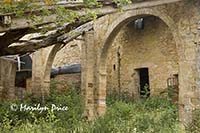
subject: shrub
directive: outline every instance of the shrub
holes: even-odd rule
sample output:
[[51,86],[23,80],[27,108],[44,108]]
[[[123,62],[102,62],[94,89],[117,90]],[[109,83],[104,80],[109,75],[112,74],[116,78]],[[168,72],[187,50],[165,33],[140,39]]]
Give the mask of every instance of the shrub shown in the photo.
[[[29,98],[29,99],[22,102],[17,101],[13,102],[6,102],[0,103],[0,131],[12,130],[16,130],[17,127],[23,130],[28,129],[27,127],[31,126],[33,130],[37,127],[38,129],[42,129],[42,127],[38,127],[39,125],[41,126],[46,125],[45,129],[47,127],[53,126],[50,128],[61,128],[63,127],[68,130],[73,130],[73,129],[82,118],[83,110],[83,101],[79,90],[70,89],[69,91],[62,94],[59,94],[56,92],[54,87],[51,87],[51,94],[50,96],[46,98],[44,103],[41,103],[41,100],[36,98]],[[60,106],[67,106],[69,110],[65,111],[53,111],[53,112],[49,110],[41,113],[38,111],[19,111],[21,110],[13,111],[9,107],[13,104],[17,104],[15,105],[20,106],[20,104],[25,104],[29,106],[33,106],[37,104],[41,104],[41,106],[45,106],[49,107],[53,104]]]
[[142,101],[135,103],[127,103],[120,101],[116,101],[113,105],[109,106],[107,112],[104,117],[102,117],[96,120],[93,125],[93,129],[92,132],[100,131],[105,132],[158,132],[177,132],[179,131],[178,124],[179,124],[177,114],[177,107],[173,105],[169,100],[163,99],[159,97],[151,97],[146,100],[147,101]]
[[[104,116],[99,117],[92,121],[88,121],[82,118],[83,110],[83,101],[80,95],[80,91],[72,89],[65,93],[58,95],[55,91],[51,93],[50,98],[49,96],[43,104],[48,105],[55,104],[59,105],[59,104],[68,106],[69,110],[66,112],[53,111],[48,111],[40,113],[32,111],[26,112],[10,111],[8,109],[11,103],[1,103],[0,116],[0,122],[1,120],[0,129],[1,132],[12,132],[21,133],[25,132],[42,133],[40,132],[47,133],[45,132],[60,133],[70,132],[79,133],[94,133],[98,132],[105,133],[111,132],[124,133],[122,132],[140,133],[144,132],[145,133],[153,132],[157,133],[180,132],[177,112],[177,106],[173,104],[170,100],[159,97],[151,97],[135,102],[129,97],[126,93],[119,96],[118,93],[112,93],[108,96],[107,101],[108,105],[106,113]],[[25,103],[30,104],[35,103],[30,99],[29,101],[25,101]],[[196,120],[199,120],[198,116]],[[196,125],[199,125],[198,121]],[[37,99],[34,100],[36,103]]]
[[200,110],[196,110],[194,111],[193,112],[193,118],[192,122],[189,126],[187,130],[188,132],[195,133],[199,133],[200,131]]

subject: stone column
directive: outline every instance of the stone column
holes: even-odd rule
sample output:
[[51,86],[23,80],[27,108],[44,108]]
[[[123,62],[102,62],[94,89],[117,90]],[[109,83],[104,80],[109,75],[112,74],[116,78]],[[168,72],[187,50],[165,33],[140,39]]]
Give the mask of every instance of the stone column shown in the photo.
[[5,100],[6,99],[11,100],[15,99],[15,85],[16,69],[16,65],[14,61],[8,60],[1,58],[0,59],[0,98],[1,100]]
[[84,38],[85,42],[82,44],[82,48],[81,65],[81,85],[82,95],[83,93],[85,100],[84,98],[85,106],[85,116],[90,120],[94,118],[94,96],[95,84],[94,73],[95,67],[95,63],[94,40],[94,32],[92,31],[90,31],[85,33]]
[[191,36],[186,36],[185,39],[188,44],[185,44],[184,47],[184,55],[182,55],[181,59],[182,59],[179,63],[180,71],[179,82],[180,82],[179,101],[180,108],[179,109],[179,113],[180,121],[186,126],[188,126],[192,121],[192,111],[199,108],[200,106],[199,94],[200,90],[199,91],[200,85],[199,87],[200,83],[200,54],[199,37],[200,33],[199,32],[199,36],[197,32],[197,41],[195,40],[194,39],[192,43],[191,40],[190,42]]
[[[32,76],[31,91],[33,95],[33,96],[42,97],[44,94],[42,87],[43,77],[44,79],[44,74],[45,60],[47,59],[45,59],[47,55],[46,51],[43,49],[41,49],[33,53],[32,60]],[[48,93],[47,91],[46,93]]]
[[197,46],[197,87],[200,91],[200,20],[198,23],[197,32],[197,36],[196,40]]
[[56,45],[45,48],[43,48],[39,50],[34,53],[33,52],[32,74],[32,81],[31,86],[32,90],[31,90],[33,95],[35,96],[44,98],[44,96],[48,96],[50,91],[50,77],[52,65],[56,54],[62,45],[63,44],[56,44]]
[[60,45],[56,45],[49,47],[40,49],[37,51],[33,53],[32,70],[32,76],[31,91],[33,95],[39,97],[43,97],[49,95],[50,81],[50,76],[52,64],[55,56],[57,52]]
[[186,62],[181,62],[180,65],[179,84],[180,89],[179,90],[179,117],[181,122],[186,126],[190,123],[191,123],[192,119],[192,111],[193,111],[195,107],[192,106],[191,102],[192,100],[190,99],[194,99],[198,97],[194,95],[198,94],[196,93],[195,78],[196,78],[194,72],[193,74],[194,70],[195,62],[185,61]]
[[98,73],[98,76],[97,89],[95,93],[95,109],[96,113],[94,113],[98,116],[104,115],[106,111],[106,83],[107,85],[106,80],[106,75],[107,77],[106,68],[105,71],[101,69],[100,70]]

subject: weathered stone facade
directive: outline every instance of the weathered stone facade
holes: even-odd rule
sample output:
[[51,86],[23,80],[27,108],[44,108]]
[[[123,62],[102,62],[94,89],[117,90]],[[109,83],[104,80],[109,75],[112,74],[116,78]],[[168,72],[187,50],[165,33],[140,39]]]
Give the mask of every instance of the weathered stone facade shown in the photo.
[[16,67],[16,62],[9,60],[5,60],[7,59],[0,58],[0,100],[11,99],[9,100],[14,100],[15,98],[15,83]]
[[53,62],[53,67],[57,67],[65,65],[74,64],[78,64],[76,63],[80,64],[81,62],[80,56],[82,55],[80,55],[81,49],[81,44],[84,42],[81,40],[75,40],[71,42],[67,44],[67,45],[57,52]]
[[[138,18],[151,19],[147,23],[146,30],[141,33],[135,32],[131,32],[131,29],[127,32],[129,37],[128,42],[123,45],[121,50],[122,56],[128,57],[121,60],[122,67],[121,74],[122,79],[130,78],[133,73],[135,68],[145,67],[149,67],[150,75],[150,85],[152,85],[151,93],[153,94],[159,92],[166,87],[166,79],[172,74],[178,74],[179,88],[179,111],[180,119],[185,125],[191,121],[192,111],[194,107],[191,99],[198,99],[199,88],[197,88],[197,79],[200,79],[197,75],[197,45],[196,40],[197,36],[197,24],[200,19],[199,6],[199,1],[195,0],[193,1],[185,1],[157,6],[139,8],[121,13],[117,13],[105,16],[96,21],[94,27],[94,33],[92,36],[86,37],[86,50],[82,52],[86,52],[85,58],[92,57],[92,59],[86,60],[82,70],[83,87],[86,93],[86,106],[90,112],[95,111],[91,114],[99,115],[105,112],[106,105],[105,101],[106,97],[107,83],[108,75],[107,70],[107,64],[114,65],[108,60],[109,50],[113,43],[115,38],[121,35],[117,35],[124,25],[126,25]],[[129,86],[130,81],[123,81],[125,86]],[[133,35],[140,36],[138,39]],[[126,76],[122,75],[124,71]],[[148,55],[143,53],[148,52]],[[156,19],[152,21],[153,17]],[[155,21],[155,24],[152,22]]]
[[58,75],[55,77],[51,79],[52,86],[55,87],[57,92],[62,93],[67,91],[71,89],[80,89],[81,85],[81,74],[79,73],[73,73],[75,74],[70,74]]
[[[108,59],[107,74],[108,74],[107,81],[107,88],[117,88],[120,86],[123,91],[128,91],[132,95],[139,95],[134,93],[137,88],[138,81],[136,81],[138,77],[136,77],[137,73],[137,69],[142,68],[149,68],[149,79],[151,91],[150,94],[153,95],[158,94],[167,88],[167,79],[172,75],[178,74],[178,56],[175,42],[171,33],[166,25],[159,19],[155,17],[145,17],[144,20],[144,29],[135,29],[134,21],[129,23],[127,26],[126,24],[116,37],[110,49],[113,51],[109,51]],[[120,57],[118,56],[117,52],[120,47]],[[119,67],[118,59],[120,58],[120,68]],[[119,71],[117,70],[120,69],[120,72],[120,78],[118,75]],[[119,85],[117,80],[121,80]],[[114,69],[114,64],[116,68]]]
[[[81,39],[79,40],[75,40],[69,43],[63,47],[61,44],[56,45],[41,49],[32,54],[33,63],[32,70],[32,78],[31,85],[29,83],[29,87],[30,87],[30,85],[32,89],[27,89],[30,91],[27,91],[31,93],[34,95],[40,96],[47,95],[49,94],[50,80],[51,67],[57,67],[62,66],[67,64],[71,64],[80,63],[81,57],[80,58],[81,45],[83,41]],[[67,78],[70,75],[62,75],[63,79]],[[66,81],[66,85],[70,85],[67,83]],[[76,78],[77,76],[73,77]]]
[[[199,10],[200,4],[199,0],[187,1],[182,0],[175,3],[167,4],[163,4],[159,1],[154,1],[150,4],[145,3],[144,5],[140,4],[139,6],[127,11],[109,14],[97,19],[94,23],[93,31],[85,33],[84,38],[85,42],[81,48],[81,62],[82,72],[81,76],[82,85],[81,83],[82,92],[85,96],[85,105],[86,109],[85,113],[89,119],[105,113],[106,109],[106,90],[119,87],[134,94],[138,94],[134,76],[137,75],[137,68],[149,68],[149,76],[151,92],[151,95],[157,95],[167,87],[167,79],[172,75],[178,75],[179,89],[179,114],[181,122],[187,125],[192,119],[192,110],[199,106],[199,45],[198,23],[200,19],[200,14]],[[46,57],[44,61],[41,60],[35,63],[34,74],[32,78],[33,84],[32,88],[37,92],[39,92],[37,88],[44,91],[48,90],[50,79],[50,71],[56,52],[61,48],[57,44],[51,51],[47,52]],[[130,23],[139,18],[144,18],[145,24],[144,30],[138,31]],[[115,64],[115,71],[120,66],[120,74],[114,71],[113,71]],[[118,65],[118,58],[119,54],[121,59]],[[41,56],[40,52],[37,57]]]
[[[93,31],[86,32],[83,37],[84,43],[81,41],[69,43],[56,57],[56,53],[62,48],[62,44],[58,44],[54,46],[36,51],[33,55],[33,65],[31,87],[29,91],[35,95],[43,97],[49,94],[50,80],[50,74],[52,66],[57,66],[65,64],[77,63],[81,63],[82,70],[81,77],[81,85],[82,93],[85,97],[85,114],[90,119],[105,113],[106,109],[106,98],[107,90],[112,89],[123,91],[127,91],[134,97],[139,98],[139,88],[141,88],[138,84],[139,77],[138,72],[142,68],[148,69],[150,90],[150,95],[156,95],[163,91],[167,86],[167,79],[172,76],[177,76],[179,88],[179,111],[180,121],[186,125],[192,121],[192,111],[197,108],[200,108],[200,59],[200,0],[169,0],[157,1],[151,0],[151,2],[142,2],[131,5],[123,12],[111,13],[100,18],[94,22]],[[1,98],[14,98],[14,90],[16,67],[12,61],[0,59],[0,92]],[[136,29],[134,21],[140,18],[144,18],[144,29]],[[73,52],[73,54],[69,54],[68,50]],[[53,64],[54,58],[56,63]]]

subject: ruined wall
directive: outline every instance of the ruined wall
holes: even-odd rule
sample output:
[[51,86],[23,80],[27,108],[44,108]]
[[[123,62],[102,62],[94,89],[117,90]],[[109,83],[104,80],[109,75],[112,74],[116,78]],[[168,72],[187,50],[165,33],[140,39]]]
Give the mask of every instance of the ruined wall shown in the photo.
[[198,108],[200,99],[199,98],[200,91],[198,85],[199,81],[199,77],[198,73],[199,69],[199,64],[196,63],[199,62],[198,39],[198,30],[197,30],[199,19],[200,21],[200,1],[198,0],[194,0],[192,1],[185,1],[179,4],[177,4],[167,7],[167,11],[166,13],[173,17],[174,21],[176,22],[177,28],[176,30],[178,31],[180,36],[183,40],[181,45],[179,46],[183,49],[180,52],[180,59],[179,64],[181,65],[180,70],[180,71],[185,72],[179,75],[179,82],[184,84],[180,84],[179,99],[179,112],[180,120],[187,125],[187,124],[191,122],[192,118],[192,113],[190,112],[196,108]]
[[[161,46],[154,46],[167,41],[163,40],[164,39],[170,40],[170,44],[176,43],[177,49],[178,60],[179,88],[179,101],[180,109],[179,111],[180,119],[185,125],[191,121],[191,113],[193,108],[190,102],[194,97],[199,98],[194,95],[197,89],[196,86],[199,79],[197,75],[197,56],[198,58],[197,49],[197,24],[200,19],[200,13],[199,9],[200,5],[200,0],[194,0],[190,1],[188,0],[184,0],[176,3],[166,4],[161,5],[157,6],[145,5],[145,7],[139,7],[128,11],[115,13],[102,17],[95,21],[94,28],[94,34],[87,38],[86,43],[86,57],[92,57],[91,61],[85,61],[85,65],[82,71],[85,71],[82,78],[86,82],[82,84],[82,85],[88,94],[95,94],[87,97],[86,103],[87,107],[92,110],[93,106],[97,115],[105,114],[106,102],[106,90],[108,90],[108,86],[110,86],[106,84],[113,81],[106,80],[113,77],[107,73],[113,69],[113,63],[110,68],[106,69],[106,63],[112,64],[107,59],[109,51],[114,39],[123,26],[128,23],[139,17],[154,16],[159,18],[169,27],[168,29],[171,33],[174,39],[171,41],[167,36],[157,39],[160,41],[153,41],[156,43],[146,43],[148,39],[142,43],[148,46],[153,44],[152,49],[156,52],[153,52],[150,59],[154,63],[162,61],[161,59],[164,58],[165,62],[158,65],[158,73],[149,74],[150,76],[154,74],[156,78],[151,78],[151,82],[158,80],[160,82],[161,82],[159,86],[155,86],[155,88],[165,88],[166,84],[166,78],[171,74],[177,73],[176,63],[175,59],[169,61],[168,54],[166,57],[166,53],[171,53],[174,49],[170,47],[170,48],[161,52],[158,48]],[[134,53],[133,55],[131,49],[125,47],[125,49],[121,48],[121,52],[122,58],[126,53],[130,53],[132,60],[134,57]],[[134,67],[141,67],[143,62],[141,64],[131,63],[132,64],[131,68],[125,67],[122,66],[122,70],[131,69],[130,72],[133,72]],[[164,33],[164,27],[159,28],[163,28],[163,32],[156,32],[153,38],[149,37],[150,41],[151,40],[156,37],[155,35],[159,35],[159,37],[163,37],[161,33]],[[166,65],[168,67],[165,69],[161,68],[162,64]],[[149,64],[143,64],[152,67],[150,62],[146,62]],[[127,72],[126,74],[129,78],[131,73]],[[129,82],[128,80],[124,85],[128,86]],[[131,44],[127,43],[127,47],[129,45],[134,48]],[[166,44],[164,43],[164,49],[167,45],[168,41]],[[138,46],[139,50],[144,47]],[[169,65],[167,62],[174,62]],[[151,3],[157,4],[157,1]],[[155,59],[153,55],[158,56]],[[116,60],[116,57],[113,57],[113,60]],[[123,58],[120,63],[123,64]],[[157,75],[163,75],[163,78]],[[155,31],[159,31],[155,27]],[[145,48],[143,52],[144,54],[146,49]],[[90,71],[86,71],[88,69],[89,67]],[[92,36],[95,38],[93,40]],[[163,71],[166,70],[167,72]],[[90,100],[93,99],[94,101]],[[83,53],[84,56],[84,50]]]
[[[134,77],[136,73],[136,69],[140,68],[144,68],[144,67],[149,69],[149,76],[151,92],[151,95],[157,94],[167,88],[167,79],[171,76],[169,75],[178,74],[178,57],[176,49],[176,45],[172,35],[168,27],[159,19],[155,17],[144,17],[144,29],[136,29],[135,26],[134,21],[125,26],[116,37],[113,44],[109,55],[108,68],[108,78],[107,82],[108,88],[117,88],[119,85],[119,77],[120,79],[120,86],[123,91],[127,91],[132,94],[136,88],[136,83]],[[120,59],[120,77],[118,72],[119,67],[119,57]]]
[[80,54],[82,41],[80,40],[75,40],[69,43],[64,47],[60,50],[58,51],[56,55],[53,63],[53,67],[56,67],[66,65],[78,63],[82,62],[79,60],[81,60],[80,57],[81,55]]
[[[81,62],[81,44],[84,42],[81,40],[75,40],[71,42],[67,44],[67,45],[57,52],[53,62],[53,66],[51,67],[57,67],[65,65],[74,64],[80,64]],[[58,75],[55,77],[51,79],[51,82],[54,87],[57,88],[57,91],[62,93],[70,89],[80,89],[81,78],[81,74],[79,73],[75,74],[70,74]]]
[[70,74],[58,75],[55,77],[51,79],[51,86],[55,88],[54,89],[56,88],[57,91],[61,93],[68,91],[70,89],[80,89],[81,79],[81,75],[80,73],[76,73],[74,74]]
[[0,58],[0,100],[11,99],[9,100],[14,100],[15,96],[15,80],[16,70],[16,66],[15,62],[8,60]]

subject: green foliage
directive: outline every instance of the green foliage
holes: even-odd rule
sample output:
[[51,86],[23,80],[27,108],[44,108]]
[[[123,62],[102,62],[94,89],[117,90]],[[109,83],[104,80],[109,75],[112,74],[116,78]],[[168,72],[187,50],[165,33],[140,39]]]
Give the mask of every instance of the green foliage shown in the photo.
[[74,11],[66,9],[65,8],[64,6],[57,6],[55,9],[55,13],[57,14],[57,20],[56,18],[57,21],[57,25],[58,23],[61,27],[64,23],[70,23],[75,22],[76,19],[78,15],[77,11]]
[[[104,116],[97,118],[93,121],[86,121],[83,117],[83,100],[80,95],[80,91],[76,89],[72,89],[65,93],[59,95],[56,91],[55,84],[51,84],[51,95],[46,100],[43,104],[47,106],[53,104],[62,105],[66,105],[70,108],[67,112],[51,111],[49,110],[41,113],[34,111],[21,112],[17,111],[13,111],[9,110],[10,103],[1,103],[0,110],[0,132],[7,132],[24,133],[28,132],[35,133],[42,133],[40,132],[49,133],[63,133],[67,132],[82,133],[94,133],[98,132],[105,133],[113,132],[120,133],[128,132],[135,133],[147,133],[152,132],[156,133],[181,132],[179,128],[179,124],[177,112],[178,112],[177,106],[172,103],[168,100],[160,97],[152,97],[135,102],[131,99],[129,95],[125,93],[126,94],[110,93],[108,96],[107,101],[108,105],[106,114]],[[41,99],[30,99],[24,103],[31,104],[38,103]]]
[[107,94],[106,100],[106,104],[109,106],[113,104],[117,101],[121,101],[127,103],[133,102],[133,100],[134,100],[132,96],[129,96],[131,95],[127,92],[124,92],[120,93],[116,91],[108,91]]
[[141,132],[147,133],[151,132],[156,133],[181,132],[179,128],[179,123],[177,115],[177,107],[167,100],[159,97],[151,97],[146,100],[135,103],[126,103],[121,101],[117,101],[108,107],[107,110],[106,114],[102,117],[98,118],[96,121],[92,122],[89,124],[90,126],[83,125],[82,130],[83,128],[83,131],[91,132],[96,132],[100,131],[103,133],[115,132],[122,133],[127,132],[136,133],[143,133]]
[[101,5],[96,1],[98,0],[83,0],[84,3],[86,7],[90,8],[95,7],[99,7]]
[[193,113],[193,118],[192,122],[189,126],[187,130],[188,133],[199,133],[200,131],[200,110],[195,110]]
[[69,110],[65,111],[53,111],[49,110],[41,112],[37,111],[22,111],[18,110],[14,111],[11,110],[10,107],[13,103],[14,102],[10,103],[6,102],[5,103],[1,103],[0,110],[0,132],[13,131],[18,131],[27,132],[31,130],[36,132],[40,132],[44,130],[44,126],[46,131],[49,127],[53,132],[55,127],[57,131],[60,128],[64,128],[64,130],[73,130],[73,129],[82,118],[83,110],[83,101],[79,91],[77,90],[71,89],[71,90],[67,92],[62,94],[58,94],[55,90],[54,85],[52,85],[51,90],[51,94],[45,101],[45,103],[41,103],[41,100],[36,98],[30,98],[27,100],[23,102],[15,102],[16,105],[20,106],[20,104],[24,104],[32,106],[39,103],[43,106],[51,107],[52,103],[58,106],[67,106]]
[[131,4],[133,2],[130,0],[114,0],[115,3],[121,6]]
[[[59,26],[63,26],[65,22],[66,23],[71,23],[76,21],[80,16],[78,13],[78,11],[67,9],[62,5],[56,6],[55,3],[59,0],[54,0],[52,3],[51,7],[52,9],[51,11],[45,6],[40,5],[36,3],[34,3],[34,0],[23,0],[25,1],[16,2],[9,5],[10,4],[4,4],[2,1],[0,4],[0,10],[1,14],[5,14],[10,13],[14,14],[16,18],[21,18],[23,17],[28,19],[35,23],[40,23],[44,22],[46,16],[48,16],[54,13],[55,13],[57,18],[56,19],[55,23]],[[84,18],[96,18],[96,13],[89,11],[89,9],[88,8],[86,14]],[[97,3],[94,1],[89,1],[88,4]],[[34,26],[33,28],[35,28]]]
[[142,91],[141,91],[144,95],[141,96],[144,98],[148,98],[150,94],[150,91],[149,86],[150,85],[146,84],[145,85]]

